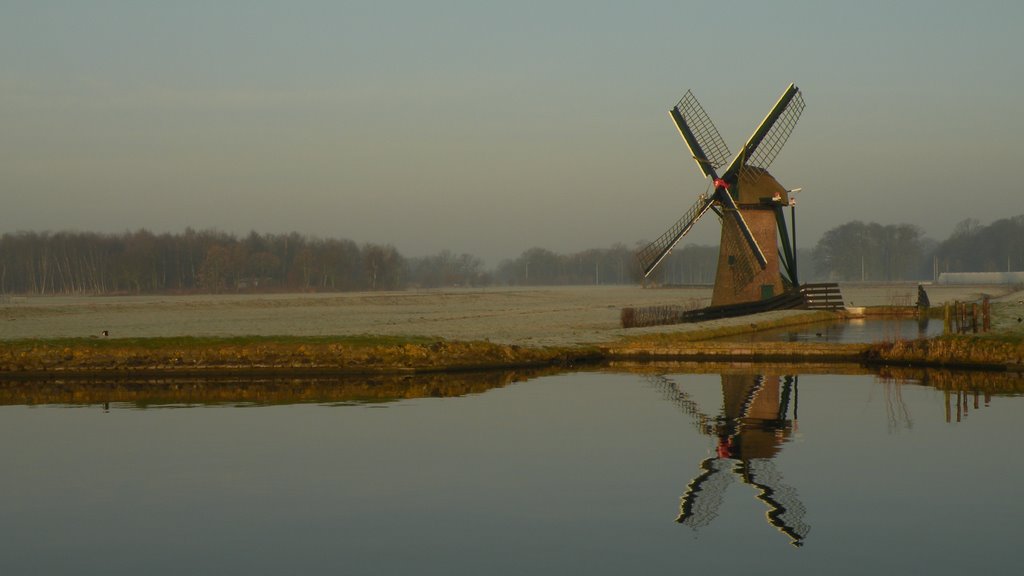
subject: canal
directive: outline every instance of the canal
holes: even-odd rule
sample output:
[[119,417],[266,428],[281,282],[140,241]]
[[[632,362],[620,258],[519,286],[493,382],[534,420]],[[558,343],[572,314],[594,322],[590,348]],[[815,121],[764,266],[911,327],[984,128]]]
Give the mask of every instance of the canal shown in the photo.
[[691,373],[673,365],[647,366],[637,373],[599,371],[533,376],[511,375],[447,387],[443,379],[347,387],[324,383],[161,383],[72,386],[61,383],[2,383],[0,447],[5,460],[0,482],[0,574],[269,574],[292,573],[387,574],[589,574],[743,572],[802,574],[920,573],[949,574],[1009,572],[1017,559],[1024,465],[1016,440],[1024,436],[1024,380],[1014,375],[931,372],[836,374],[808,367],[725,367],[713,373]]
[[920,320],[912,318],[853,318],[822,323],[803,324],[746,333],[715,339],[719,341],[761,342],[864,343],[890,342],[898,340],[912,340],[918,338],[930,338],[943,335],[943,320],[924,318]]

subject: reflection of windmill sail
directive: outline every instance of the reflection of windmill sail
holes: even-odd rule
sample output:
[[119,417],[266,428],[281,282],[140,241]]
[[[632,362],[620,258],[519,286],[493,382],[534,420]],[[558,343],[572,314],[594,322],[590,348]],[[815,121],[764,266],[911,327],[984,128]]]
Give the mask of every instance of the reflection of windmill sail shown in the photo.
[[788,413],[791,398],[793,402],[793,421],[795,422],[798,418],[798,401],[797,394],[798,376],[794,375],[790,376],[788,375],[783,377],[782,390],[780,396],[780,403],[778,413],[778,420],[784,421]]
[[734,463],[728,460],[715,458],[707,458],[700,465],[702,472],[689,483],[686,491],[680,502],[680,510],[676,521],[695,529],[709,525],[716,516],[724,498],[724,494],[727,488],[735,479],[729,472]]
[[810,531],[810,527],[803,520],[806,511],[794,488],[783,483],[781,475],[770,459],[753,459],[745,463],[745,479],[759,489],[758,498],[770,507],[766,515],[770,523],[792,539],[793,544],[799,546]]
[[701,434],[710,435],[715,433],[717,420],[702,412],[696,402],[684,391],[679,389],[675,382],[662,375],[653,375],[647,379],[658,389],[663,393],[666,399],[674,404],[691,417],[697,429]]

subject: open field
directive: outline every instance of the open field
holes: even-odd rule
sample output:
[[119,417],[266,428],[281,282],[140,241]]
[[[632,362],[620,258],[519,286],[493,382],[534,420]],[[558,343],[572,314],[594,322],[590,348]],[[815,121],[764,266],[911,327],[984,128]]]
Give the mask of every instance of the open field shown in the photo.
[[[0,340],[35,338],[76,338],[96,336],[106,329],[112,338],[176,337],[277,336],[419,335],[464,341],[482,341],[529,346],[574,346],[612,342],[626,335],[689,331],[699,326],[685,325],[624,330],[618,326],[621,308],[675,304],[705,306],[710,301],[711,287],[647,289],[636,286],[595,286],[464,289],[371,293],[314,294],[8,298],[0,304]],[[976,300],[986,293],[1009,304],[1003,308],[1010,314],[1024,315],[1024,305],[1016,304],[1024,295],[1007,286],[928,286],[928,292],[933,306],[949,300]],[[850,284],[841,286],[847,305],[866,306],[912,303],[916,297],[916,284],[865,285]],[[761,314],[758,321],[770,321],[804,312],[786,311]],[[714,321],[723,324],[750,323],[748,318]]]

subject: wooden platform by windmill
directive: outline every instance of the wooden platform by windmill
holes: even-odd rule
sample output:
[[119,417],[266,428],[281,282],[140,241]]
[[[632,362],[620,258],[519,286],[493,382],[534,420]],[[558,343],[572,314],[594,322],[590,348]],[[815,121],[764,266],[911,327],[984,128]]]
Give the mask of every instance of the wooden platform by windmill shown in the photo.
[[[739,152],[733,156],[709,117],[689,90],[669,113],[703,175],[713,183],[713,193],[699,195],[695,204],[667,231],[637,254],[646,279],[709,209],[719,216],[722,226],[718,266],[711,304],[712,315],[729,316],[776,308],[806,307],[817,300],[806,296],[807,291],[821,292],[820,285],[802,290],[798,280],[795,247],[795,201],[787,190],[768,172],[768,168],[790,136],[805,106],[800,90],[791,83]],[[828,288],[830,308],[843,306],[837,289]],[[792,237],[787,227],[784,209],[791,206]]]

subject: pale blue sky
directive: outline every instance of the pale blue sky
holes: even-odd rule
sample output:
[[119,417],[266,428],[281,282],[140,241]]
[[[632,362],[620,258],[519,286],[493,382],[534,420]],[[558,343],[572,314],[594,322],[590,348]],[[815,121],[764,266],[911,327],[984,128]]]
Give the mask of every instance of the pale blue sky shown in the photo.
[[[290,231],[394,244],[408,256],[445,250],[472,252],[493,263],[537,245],[561,252],[654,238],[707,187],[666,113],[686,90],[692,88],[735,151],[790,81],[802,88],[808,109],[771,170],[785,187],[803,187],[798,211],[801,245],[811,245],[824,231],[854,218],[888,224],[910,221],[940,240],[963,218],[993,219],[1024,213],[1024,191],[1016,175],[1024,159],[1024,64],[1024,2],[492,2],[0,1],[0,231],[69,229],[118,232],[139,227],[176,233],[188,226],[240,233]],[[716,244],[719,226],[711,219],[699,224],[689,241]]]

